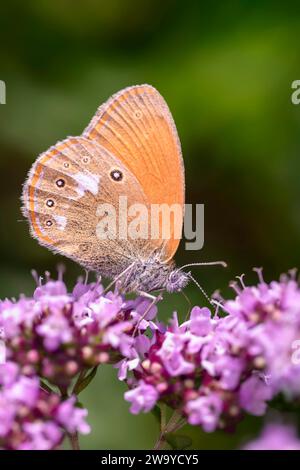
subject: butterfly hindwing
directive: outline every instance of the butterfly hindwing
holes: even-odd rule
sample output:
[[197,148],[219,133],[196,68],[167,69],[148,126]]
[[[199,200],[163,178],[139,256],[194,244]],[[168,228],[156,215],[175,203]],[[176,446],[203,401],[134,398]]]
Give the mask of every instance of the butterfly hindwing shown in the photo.
[[[33,236],[42,244],[54,251],[69,257],[84,266],[111,277],[122,271],[135,257],[137,252],[150,251],[148,240],[131,240],[119,238],[118,234],[110,239],[99,239],[97,232],[99,220],[99,206],[107,204],[116,209],[116,226],[119,227],[119,216],[118,212],[119,198],[125,194],[129,205],[137,203],[147,205],[147,201],[142,188],[137,180],[126,167],[106,149],[102,147],[97,143],[82,137],[71,137],[57,144],[39,157],[30,172],[23,190],[23,212],[29,220]],[[112,172],[122,176],[120,180],[112,178]]]

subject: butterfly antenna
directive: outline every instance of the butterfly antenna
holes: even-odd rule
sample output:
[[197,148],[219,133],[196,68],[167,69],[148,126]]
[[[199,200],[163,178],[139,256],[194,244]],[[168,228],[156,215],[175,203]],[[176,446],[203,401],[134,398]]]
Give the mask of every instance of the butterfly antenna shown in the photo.
[[142,315],[139,319],[133,330],[132,336],[133,338],[136,334],[138,330],[138,328],[140,324],[145,318],[153,306],[155,306],[159,301],[163,299],[163,297],[161,293],[159,293],[159,295],[155,297],[154,295],[152,299],[152,300],[149,304],[145,311],[144,311]]
[[202,293],[206,299],[210,304],[210,305],[214,305],[213,301],[211,299],[202,287],[191,274],[192,273],[187,273],[187,274],[190,278],[192,280]]
[[179,271],[187,267],[200,266],[209,266],[220,265],[224,267],[225,268],[227,267],[227,263],[223,261],[215,261],[213,262],[206,262],[192,263],[181,266],[178,270]]

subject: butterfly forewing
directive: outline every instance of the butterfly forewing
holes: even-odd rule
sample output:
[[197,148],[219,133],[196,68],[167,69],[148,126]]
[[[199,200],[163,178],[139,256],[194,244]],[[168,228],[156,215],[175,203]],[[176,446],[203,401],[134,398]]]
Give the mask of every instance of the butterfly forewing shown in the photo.
[[178,233],[181,233],[184,199],[184,170],[179,139],[173,119],[166,103],[159,93],[152,87],[148,85],[142,85],[125,89],[115,95],[106,103],[100,107],[89,125],[83,133],[85,137],[97,142],[107,149],[125,165],[136,178],[143,189],[149,204],[155,204],[180,205],[182,214],[179,218],[171,220],[170,238],[164,241],[160,238],[156,240],[156,247],[165,246],[164,259],[172,258],[179,244]]

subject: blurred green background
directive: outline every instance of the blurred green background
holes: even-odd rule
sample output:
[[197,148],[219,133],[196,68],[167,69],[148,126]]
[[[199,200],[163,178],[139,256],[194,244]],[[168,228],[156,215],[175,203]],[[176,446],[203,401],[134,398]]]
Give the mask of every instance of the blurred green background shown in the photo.
[[[34,285],[30,275],[31,267],[42,273],[46,269],[54,273],[59,259],[30,239],[27,224],[22,221],[19,196],[26,174],[38,154],[68,135],[80,135],[99,105],[113,93],[126,86],[143,83],[153,84],[166,99],[174,116],[182,144],[186,170],[187,202],[205,203],[205,246],[201,252],[185,252],[182,246],[177,253],[177,263],[223,259],[229,263],[229,268],[199,268],[194,275],[209,294],[219,287],[226,296],[228,281],[244,271],[248,283],[254,281],[253,266],[264,266],[266,278],[278,277],[281,272],[299,265],[300,251],[300,107],[291,103],[291,83],[300,77],[300,6],[298,2],[256,1],[209,2],[170,0],[63,0],[13,1],[0,4],[0,77],[7,85],[7,105],[0,105],[0,160],[1,182],[0,190],[1,236],[0,297],[17,296],[20,292],[31,293]],[[94,383],[82,396],[82,401],[89,408],[93,434],[81,440],[84,448],[138,449],[152,447],[157,435],[156,422],[151,415],[131,416],[122,396],[125,386],[117,381],[115,371],[104,366]],[[262,425],[259,419],[251,418],[244,421],[233,436],[222,433],[206,435],[197,428],[187,428],[183,431],[192,435],[195,448],[235,448]],[[180,294],[165,298],[160,315],[166,319],[176,309],[183,318],[188,305]],[[66,280],[71,284],[82,270],[66,260],[67,269]],[[193,303],[204,304],[204,299],[193,285],[186,291]]]

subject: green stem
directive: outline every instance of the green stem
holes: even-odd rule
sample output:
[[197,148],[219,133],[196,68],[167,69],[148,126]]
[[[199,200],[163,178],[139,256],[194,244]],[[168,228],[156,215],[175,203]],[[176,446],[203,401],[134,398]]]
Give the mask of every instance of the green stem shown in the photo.
[[74,432],[76,433],[69,433],[68,435],[72,449],[73,450],[80,450],[78,434],[78,432]]
[[183,426],[186,422],[182,415],[176,411],[174,411],[170,419],[166,425],[166,408],[163,404],[164,408],[161,408],[161,425],[160,434],[154,446],[154,450],[159,450],[164,449],[167,444],[166,440],[166,436],[168,433],[175,432]]

